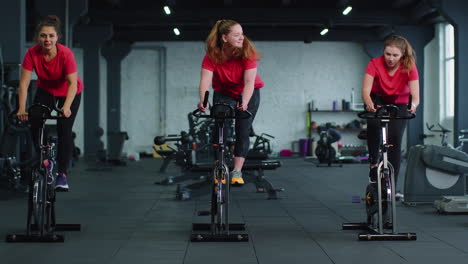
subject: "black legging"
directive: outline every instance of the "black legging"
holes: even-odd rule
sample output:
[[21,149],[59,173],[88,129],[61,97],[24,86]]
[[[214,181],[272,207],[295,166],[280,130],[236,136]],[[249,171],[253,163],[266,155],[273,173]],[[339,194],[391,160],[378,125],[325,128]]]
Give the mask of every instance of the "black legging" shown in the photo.
[[[407,119],[391,119],[388,125],[388,143],[394,146],[390,147],[388,153],[388,159],[392,165],[394,169],[395,175],[395,181],[397,181],[400,167],[401,157],[401,145],[402,139],[407,123]],[[367,138],[369,153],[370,164],[377,164],[380,162],[380,158],[379,147],[381,143],[382,138],[381,133],[380,120],[367,120]],[[407,105],[399,104],[398,105],[400,115],[406,115],[407,111]]]
[[[73,143],[72,134],[72,127],[80,105],[81,98],[81,94],[77,94],[74,99],[70,108],[72,113],[71,117],[57,120],[58,153],[57,162],[58,160],[58,172],[67,174],[68,169],[72,154]],[[33,112],[28,114],[31,126],[31,131],[34,143],[38,150],[38,139],[40,130],[42,123],[41,114]],[[43,90],[38,88],[34,99],[34,103],[39,103],[47,106],[53,110],[54,96]],[[58,107],[61,108],[65,101],[66,97],[54,97],[58,103]]]
[[[246,119],[236,118],[235,123],[235,132],[236,138],[234,150],[234,157],[246,157],[249,149],[250,143],[249,133],[254,119],[258,110],[260,101],[260,94],[259,89],[255,89],[248,105],[248,109],[252,114],[252,116]],[[217,91],[215,91],[213,95],[213,103],[226,103],[237,109],[237,100],[222,93]],[[217,134],[217,129],[214,133]],[[227,125],[224,127],[228,127]]]

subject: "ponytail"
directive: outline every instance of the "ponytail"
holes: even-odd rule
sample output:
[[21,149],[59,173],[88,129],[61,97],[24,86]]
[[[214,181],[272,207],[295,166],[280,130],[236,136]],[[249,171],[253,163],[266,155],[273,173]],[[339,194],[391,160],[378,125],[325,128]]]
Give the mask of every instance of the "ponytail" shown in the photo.
[[218,59],[222,57],[222,49],[224,44],[220,32],[219,27],[220,29],[220,24],[223,23],[223,20],[218,20],[213,27],[210,32],[206,40],[206,51],[211,60],[212,60],[218,63],[222,62]]

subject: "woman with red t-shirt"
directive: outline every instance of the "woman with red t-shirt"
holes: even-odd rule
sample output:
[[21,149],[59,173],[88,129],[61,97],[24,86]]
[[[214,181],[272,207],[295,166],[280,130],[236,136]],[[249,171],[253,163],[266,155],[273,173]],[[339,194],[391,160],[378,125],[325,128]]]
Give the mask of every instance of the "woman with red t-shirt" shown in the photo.
[[[413,50],[409,42],[404,38],[400,36],[391,36],[386,39],[384,46],[384,54],[377,58],[371,59],[367,67],[363,81],[362,96],[367,111],[375,112],[378,104],[395,104],[399,108],[401,113],[408,111],[414,114],[419,104],[419,78]],[[395,176],[396,181],[399,171],[400,165],[402,137],[407,124],[407,120],[402,119],[398,120],[391,120],[389,124],[388,139],[389,144],[394,145],[389,149],[388,158],[394,168]],[[377,178],[377,168],[379,161],[379,149],[381,134],[380,128],[378,120],[367,120],[367,135],[370,163],[370,181],[375,182]],[[408,104],[411,97],[411,108],[408,110]]]
[[[234,167],[231,173],[231,184],[244,184],[241,171],[249,148],[249,132],[259,106],[260,98],[259,89],[265,85],[257,73],[257,61],[261,57],[254,46],[244,34],[241,26],[238,22],[231,20],[218,20],[212,29],[206,41],[206,54],[203,58],[200,84],[199,88],[200,94],[200,101],[198,105],[199,109],[204,112],[207,108],[203,107],[203,101],[205,92],[209,90],[210,85],[214,88],[213,103],[227,103],[231,105],[238,111],[250,111],[253,115],[247,119],[236,119],[235,124],[235,130],[236,140],[234,148]],[[242,96],[242,104],[237,103],[241,94]]]
[[28,90],[32,75],[34,69],[38,78],[36,83],[38,88],[34,100],[35,103],[39,103],[48,106],[52,109],[54,102],[58,102],[58,107],[63,110],[63,114],[66,118],[57,121],[58,148],[58,170],[59,174],[56,180],[56,189],[63,189],[68,190],[67,178],[67,170],[70,162],[72,151],[72,127],[79,108],[81,97],[81,92],[84,86],[80,78],[77,73],[77,65],[73,54],[71,50],[65,46],[57,43],[60,36],[60,21],[58,17],[54,16],[46,16],[37,24],[35,37],[38,44],[28,49],[23,61],[19,89],[19,107],[17,115],[20,120],[25,121],[29,119],[31,126],[32,135],[37,147],[38,145],[37,140],[42,121],[39,113],[26,113],[26,102]]

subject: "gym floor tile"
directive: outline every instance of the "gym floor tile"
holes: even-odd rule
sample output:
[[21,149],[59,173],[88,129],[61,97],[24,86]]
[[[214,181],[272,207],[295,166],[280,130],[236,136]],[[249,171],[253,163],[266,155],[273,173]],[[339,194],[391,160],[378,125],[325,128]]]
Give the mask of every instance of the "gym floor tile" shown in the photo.
[[[65,232],[66,243],[56,244],[10,244],[0,241],[0,264],[50,264],[67,262],[73,264],[119,264],[130,263],[199,264],[221,262],[225,264],[329,263],[338,264],[435,263],[466,264],[468,257],[468,219],[466,215],[438,215],[431,205],[407,206],[397,203],[399,231],[416,232],[418,237],[417,241],[380,241],[366,242],[358,241],[359,230],[340,230],[343,222],[362,222],[365,218],[365,202],[352,203],[352,196],[362,196],[366,187],[368,164],[346,164],[341,168],[318,168],[300,158],[282,159],[283,166],[275,170],[265,170],[265,176],[277,188],[284,188],[285,192],[279,192],[280,200],[267,200],[266,193],[257,193],[253,184],[249,183],[239,188],[231,188],[231,222],[242,222],[246,224],[249,241],[232,243],[212,242],[191,243],[190,238],[192,223],[209,223],[210,217],[197,215],[197,211],[210,209],[210,196],[206,185],[188,201],[176,201],[176,185],[154,185],[155,181],[163,179],[169,175],[180,175],[180,169],[170,164],[166,173],[159,173],[160,159],[143,159],[138,162],[129,162],[127,167],[99,168],[93,165],[94,170],[88,170],[89,166],[80,160],[70,174],[70,193],[59,193],[57,205],[57,223],[81,223],[82,232]],[[0,235],[23,230],[26,223],[26,196],[2,193],[0,203]],[[404,180],[401,176],[397,189],[401,187]]]

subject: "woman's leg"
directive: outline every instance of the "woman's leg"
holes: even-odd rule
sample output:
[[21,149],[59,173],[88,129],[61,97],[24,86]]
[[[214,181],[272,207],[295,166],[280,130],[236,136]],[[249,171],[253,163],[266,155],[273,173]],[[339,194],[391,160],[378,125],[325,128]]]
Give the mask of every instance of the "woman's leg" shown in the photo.
[[[402,138],[407,124],[407,120],[403,119],[397,120],[391,120],[389,124],[388,139],[388,143],[394,146],[389,148],[388,155],[388,160],[392,165],[394,169],[395,177],[395,187],[397,182],[400,169],[401,157],[401,150]],[[399,104],[400,112],[406,111],[406,105],[400,106]]]
[[379,120],[367,120],[367,141],[369,154],[370,170],[369,175],[370,181],[375,182],[377,178],[377,167],[380,160],[380,156],[379,147],[381,143],[381,129]]
[[[73,142],[72,133],[72,129],[77,113],[79,109],[81,98],[81,94],[75,95],[75,97],[70,109],[72,113],[69,118],[61,119],[57,121],[58,150],[58,172],[62,175],[66,175],[70,162],[72,154]],[[61,108],[65,100],[65,97],[59,97],[59,107]]]
[[249,135],[251,127],[256,115],[257,111],[259,107],[260,99],[260,93],[259,89],[254,89],[252,97],[248,105],[248,111],[251,112],[252,116],[246,119],[242,119],[242,113],[237,112],[236,114],[240,116],[236,120],[235,128],[236,134],[236,140],[234,152],[234,171],[241,171],[242,168],[249,149],[250,143],[250,139]]

